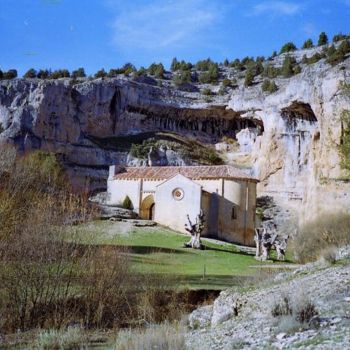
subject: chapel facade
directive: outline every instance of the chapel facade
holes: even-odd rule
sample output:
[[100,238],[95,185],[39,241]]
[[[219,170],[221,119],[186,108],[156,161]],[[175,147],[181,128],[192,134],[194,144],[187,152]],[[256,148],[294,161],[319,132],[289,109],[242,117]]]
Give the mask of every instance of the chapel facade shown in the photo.
[[227,165],[218,166],[170,166],[132,167],[110,166],[107,190],[108,205],[121,205],[127,195],[131,200],[133,209],[141,218],[153,220],[158,223],[180,232],[185,232],[185,225],[187,221],[187,214],[193,223],[202,209],[205,215],[205,228],[201,236],[209,237],[245,245],[254,245],[255,214],[256,204],[256,187],[258,180],[247,174],[243,170]]

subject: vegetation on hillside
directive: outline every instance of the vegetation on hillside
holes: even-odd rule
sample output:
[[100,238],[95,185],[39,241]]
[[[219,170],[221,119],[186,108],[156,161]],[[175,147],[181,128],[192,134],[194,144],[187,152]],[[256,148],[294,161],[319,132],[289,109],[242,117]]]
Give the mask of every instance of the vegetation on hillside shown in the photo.
[[[350,179],[350,111],[348,110],[343,110],[341,114],[342,128],[342,130],[341,143],[339,147],[341,158],[341,164],[342,168],[346,170],[348,172],[348,176]],[[343,93],[350,98],[350,85],[345,83],[344,82],[341,86],[341,88]]]
[[[76,81],[85,78],[89,79],[98,78],[112,78],[121,75],[137,77],[149,75],[158,79],[158,86],[164,85],[162,80],[171,78],[176,87],[190,83],[217,84],[221,79],[227,79],[223,70],[229,68],[234,69],[234,74],[239,77],[239,72],[245,72],[244,86],[248,87],[253,85],[254,79],[261,74],[271,79],[280,76],[289,77],[294,74],[298,74],[300,70],[299,64],[313,64],[322,59],[326,59],[326,62],[331,65],[336,65],[342,62],[350,52],[350,35],[346,35],[341,33],[335,34],[332,39],[332,45],[328,46],[329,40],[326,32],[321,32],[317,41],[317,47],[324,47],[310,57],[304,56],[301,62],[297,62],[295,70],[286,69],[273,65],[272,62],[277,55],[275,50],[269,58],[261,56],[255,58],[247,56],[242,59],[235,58],[231,61],[227,58],[221,63],[215,62],[209,58],[194,63],[178,60],[175,56],[171,62],[170,69],[171,73],[167,71],[162,63],[152,63],[148,68],[142,67],[138,69],[131,63],[127,63],[118,68],[111,68],[108,72],[103,68],[88,78],[83,67],[70,72],[66,69],[58,69],[53,71],[50,69],[41,69],[37,71],[33,67],[24,73],[23,77],[30,79],[49,79],[70,78]],[[298,50],[297,46],[292,42],[287,42],[281,48],[279,54],[288,54],[292,57],[294,51]],[[17,72],[14,68],[7,71],[0,71],[0,79],[13,79],[17,77]],[[311,37],[304,42],[300,48],[306,50],[316,47]],[[218,94],[222,95],[226,93],[225,86]]]
[[[174,284],[170,277],[144,276],[131,271],[126,247],[109,247],[83,243],[76,235],[77,228],[76,223],[88,219],[92,214],[86,205],[84,197],[71,192],[66,179],[59,164],[53,155],[40,152],[36,152],[23,156],[18,156],[12,147],[1,147],[0,152],[0,294],[1,334],[34,328],[63,328],[78,320],[83,328],[103,327],[117,327],[121,325],[138,325],[144,322],[161,322],[171,315],[172,309],[181,313],[182,308],[178,299],[175,300],[176,291],[169,291],[169,286]],[[160,308],[159,300],[163,300]],[[183,301],[187,298],[182,294]]]

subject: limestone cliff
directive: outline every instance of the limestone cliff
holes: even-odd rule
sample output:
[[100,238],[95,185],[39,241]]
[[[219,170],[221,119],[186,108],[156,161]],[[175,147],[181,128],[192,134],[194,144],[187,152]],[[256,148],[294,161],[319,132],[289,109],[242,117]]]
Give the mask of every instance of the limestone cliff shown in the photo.
[[[55,152],[65,165],[73,180],[80,186],[87,184],[93,189],[105,188],[108,164],[135,164],[135,160],[130,155],[131,144],[141,144],[144,140],[155,139],[170,146],[169,164],[202,163],[201,157],[193,159],[178,152],[184,147],[190,149],[194,145],[214,150],[214,146],[226,162],[247,167],[260,179],[259,194],[273,196],[284,205],[296,208],[309,217],[313,216],[320,210],[330,208],[336,209],[350,206],[349,185],[341,180],[343,174],[339,166],[338,146],[341,139],[340,113],[342,109],[350,109],[350,100],[341,93],[339,86],[341,81],[350,82],[349,70],[350,58],[333,68],[323,60],[313,65],[303,65],[301,73],[288,79],[277,78],[278,91],[269,95],[261,91],[262,77],[257,77],[253,86],[247,88],[243,86],[243,77],[238,75],[238,88],[231,89],[223,96],[216,93],[218,86],[209,86],[215,95],[209,99],[200,93],[198,89],[188,92],[178,90],[167,80],[162,81],[160,86],[124,77],[109,79],[87,79],[76,82],[68,79],[53,80],[21,79],[0,82],[0,142],[14,143],[20,151],[39,149]],[[231,72],[222,66],[222,77],[230,76]],[[274,63],[278,65],[282,57],[276,57]],[[211,153],[204,162],[210,163]]]

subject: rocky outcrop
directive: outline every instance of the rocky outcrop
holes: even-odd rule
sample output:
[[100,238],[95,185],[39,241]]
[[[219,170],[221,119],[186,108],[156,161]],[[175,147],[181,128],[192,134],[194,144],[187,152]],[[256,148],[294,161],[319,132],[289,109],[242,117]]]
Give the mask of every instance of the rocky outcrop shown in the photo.
[[[349,328],[350,324],[350,293],[349,289],[350,273],[349,265],[327,267],[317,264],[304,266],[292,272],[279,274],[273,279],[261,283],[255,288],[245,289],[239,288],[223,291],[213,304],[197,309],[189,317],[189,330],[186,336],[186,344],[189,349],[292,349],[346,349],[350,340]],[[291,316],[279,317],[273,314],[274,305],[287,296],[291,301],[290,307],[299,310],[306,309],[307,305],[314,305],[317,314],[304,324],[299,323]]]
[[314,65],[304,67],[301,73],[289,79],[275,79],[279,88],[277,92],[270,95],[264,94],[258,85],[246,89],[242,88],[233,95],[229,103],[229,109],[245,111],[242,117],[253,118],[263,121],[264,134],[256,137],[256,141],[252,143],[254,137],[246,131],[239,134],[238,140],[243,139],[242,149],[252,148],[251,159],[255,173],[261,181],[258,190],[260,195],[273,196],[278,202],[291,207],[302,213],[304,219],[309,219],[314,217],[322,211],[339,210],[350,207],[349,197],[345,194],[350,190],[349,185],[341,181],[344,174],[339,166],[340,162],[338,148],[341,138],[341,124],[340,117],[342,109],[350,109],[350,99],[341,93],[340,82],[350,82],[349,66],[349,58],[342,66],[331,67],[322,61]]
[[[20,151],[39,149],[55,152],[64,164],[76,185],[88,187],[92,190],[105,189],[108,164],[140,165],[146,163],[146,159],[135,158],[129,151],[133,143],[142,144],[143,140],[153,138],[161,133],[163,139],[169,141],[169,133],[176,145],[166,151],[161,147],[155,150],[155,163],[190,164],[192,159],[184,159],[180,151],[185,139],[198,141],[214,150],[214,146],[228,163],[251,167],[252,171],[261,181],[258,188],[258,194],[272,196],[280,204],[303,213],[305,219],[313,217],[322,210],[349,208],[350,202],[349,185],[341,181],[343,174],[339,166],[338,146],[341,139],[341,128],[340,114],[342,109],[350,109],[350,100],[341,94],[339,87],[341,81],[349,82],[350,58],[333,68],[323,60],[313,65],[303,65],[301,73],[289,79],[275,78],[279,91],[269,95],[261,91],[261,79],[257,78],[253,86],[244,88],[243,77],[237,73],[239,88],[230,89],[230,94],[211,96],[210,103],[197,91],[181,91],[175,88],[166,80],[159,86],[143,79],[135,80],[122,78],[73,81],[68,79],[50,80],[20,79],[0,82],[0,142],[14,143]],[[273,64],[279,65],[282,58],[278,56]],[[183,140],[176,139],[179,134]],[[300,52],[295,52],[298,59]],[[223,67],[223,74],[228,74]],[[195,163],[203,161],[198,158]]]

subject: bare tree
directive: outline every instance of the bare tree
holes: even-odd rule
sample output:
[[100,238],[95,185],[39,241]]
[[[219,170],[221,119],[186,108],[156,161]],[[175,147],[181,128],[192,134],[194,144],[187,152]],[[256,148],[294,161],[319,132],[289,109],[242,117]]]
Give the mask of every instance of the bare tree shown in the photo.
[[256,259],[265,261],[270,259],[270,253],[273,248],[277,251],[277,260],[285,260],[285,254],[288,242],[289,236],[282,237],[277,234],[276,230],[276,226],[275,226],[268,232],[266,228],[259,228],[255,229],[255,233],[254,240],[256,244]]
[[205,222],[204,217],[205,216],[202,210],[201,210],[199,214],[197,215],[195,223],[192,223],[188,214],[187,216],[188,224],[189,225],[185,224],[185,230],[191,234],[191,238],[189,242],[185,243],[185,247],[190,247],[196,249],[200,249],[202,248],[201,239],[200,239],[202,231],[203,231]]

